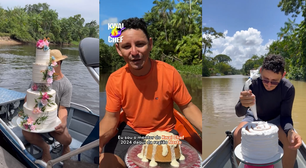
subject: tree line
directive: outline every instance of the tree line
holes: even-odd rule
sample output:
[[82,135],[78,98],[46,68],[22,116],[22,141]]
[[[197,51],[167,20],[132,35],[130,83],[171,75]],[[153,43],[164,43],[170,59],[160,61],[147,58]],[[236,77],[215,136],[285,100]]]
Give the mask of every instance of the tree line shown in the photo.
[[[202,0],[180,0],[176,5],[174,0],[155,0],[153,3],[154,5],[149,12],[146,12],[143,17],[146,22],[149,35],[153,40],[154,47],[151,52],[151,58],[167,62],[171,64],[177,64],[189,66],[196,66],[200,67],[202,63],[202,40],[201,36],[202,14]],[[124,60],[118,55],[115,49],[115,45],[111,46],[105,44],[104,40],[100,39],[100,69],[114,68],[117,69],[125,64]]]
[[5,9],[0,6],[0,36],[9,36],[14,39],[24,42],[34,42],[39,39],[43,39],[45,37],[49,37],[51,42],[59,44],[67,43],[69,44],[74,41],[78,42],[82,39],[86,37],[93,37],[98,38],[99,26],[95,20],[85,24],[85,19],[80,16],[82,15],[77,14],[68,18],[63,18],[59,19],[58,14],[55,10],[51,9],[49,4],[45,3],[32,4],[34,5],[29,4],[24,7],[16,7],[13,9]]

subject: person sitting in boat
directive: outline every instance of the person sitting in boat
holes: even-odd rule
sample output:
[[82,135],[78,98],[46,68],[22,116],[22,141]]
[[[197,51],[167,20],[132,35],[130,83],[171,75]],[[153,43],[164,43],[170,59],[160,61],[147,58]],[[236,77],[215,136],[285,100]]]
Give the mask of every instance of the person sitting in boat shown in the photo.
[[[124,158],[128,149],[133,144],[122,144],[122,141],[118,140],[118,136],[124,138],[132,138],[142,136],[158,130],[161,131],[176,132],[174,128],[176,120],[173,114],[173,103],[175,102],[186,117],[198,130],[202,131],[202,117],[201,112],[198,107],[191,102],[192,98],[187,89],[178,71],[173,66],[161,61],[150,59],[150,52],[153,46],[153,42],[148,33],[145,21],[141,18],[130,18],[122,21],[124,29],[121,34],[122,42],[116,44],[116,49],[118,53],[125,60],[126,65],[111,74],[106,85],[106,100],[105,115],[100,123],[100,153],[104,146],[104,150],[100,157],[100,167],[126,167]],[[115,135],[117,127],[119,123],[119,117],[121,109],[126,113],[127,122],[120,123],[118,134]]]
[[[54,69],[55,71],[56,77],[53,82],[51,87],[56,91],[56,96],[55,101],[58,106],[58,116],[62,123],[55,127],[55,131],[48,133],[56,140],[63,145],[62,155],[70,152],[70,147],[68,146],[72,143],[72,138],[68,131],[67,126],[67,117],[68,113],[66,107],[70,107],[71,98],[72,94],[72,85],[68,78],[62,73],[61,68],[63,61],[68,57],[64,55],[58,50],[54,49],[55,50],[50,50],[50,56],[54,56],[56,61],[57,65]],[[25,138],[28,142],[41,148],[43,152],[42,156],[42,160],[47,163],[51,158],[49,146],[39,134],[35,133],[28,132],[23,130],[23,134]],[[25,100],[26,102],[26,97]]]
[[297,149],[301,146],[302,142],[301,137],[294,131],[292,117],[292,108],[295,95],[295,89],[292,83],[284,77],[286,73],[284,70],[285,64],[284,58],[279,55],[268,55],[264,60],[263,64],[260,70],[261,77],[252,80],[252,84],[250,86],[250,90],[247,91],[243,90],[240,94],[240,98],[235,107],[237,117],[245,116],[245,117],[235,130],[234,133],[234,147],[238,146],[241,142],[241,129],[246,123],[254,121],[254,116],[248,108],[255,104],[255,99],[256,101],[257,115],[259,120],[266,121],[276,125],[279,127],[279,139],[283,145],[284,155],[282,159],[283,168],[293,168],[297,154]]

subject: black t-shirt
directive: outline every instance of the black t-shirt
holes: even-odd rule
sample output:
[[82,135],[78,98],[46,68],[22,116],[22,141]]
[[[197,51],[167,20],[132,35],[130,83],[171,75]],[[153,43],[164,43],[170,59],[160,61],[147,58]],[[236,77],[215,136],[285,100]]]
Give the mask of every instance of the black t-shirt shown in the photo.
[[[267,91],[264,86],[261,79],[257,77],[257,79],[252,80],[252,83],[249,88],[255,96],[256,102],[257,114],[258,118],[262,119],[264,121],[268,121],[274,119],[280,115],[280,123],[282,127],[286,134],[291,129],[293,129],[293,123],[291,115],[292,113],[292,108],[295,95],[295,89],[288,79],[283,78],[275,89],[271,91]],[[235,108],[237,117],[244,116],[246,113],[248,108],[241,105],[239,100]]]

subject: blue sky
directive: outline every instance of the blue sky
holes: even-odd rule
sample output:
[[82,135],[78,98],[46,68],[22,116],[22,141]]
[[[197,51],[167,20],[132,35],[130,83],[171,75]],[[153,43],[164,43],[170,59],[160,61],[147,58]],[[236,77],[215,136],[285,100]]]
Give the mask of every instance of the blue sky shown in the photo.
[[[108,37],[112,30],[108,30],[107,23],[114,23],[119,22],[122,20],[132,17],[137,17],[142,18],[146,12],[151,11],[151,8],[154,6],[153,1],[149,0],[136,0],[128,1],[124,0],[110,1],[102,1],[100,0],[100,8],[99,15],[100,31],[99,36],[104,40],[106,44],[112,45],[112,43],[108,43]],[[102,24],[102,23],[106,23],[107,24]]]
[[[218,32],[226,32],[226,38],[214,40],[212,48],[213,54],[209,56],[214,56],[221,53],[226,54],[231,57],[232,61],[230,64],[240,69],[247,59],[251,58],[253,54],[262,55],[267,53],[266,47],[274,40],[277,40],[277,33],[280,32],[280,28],[284,27],[284,23],[292,16],[286,16],[277,6],[280,0],[209,0],[211,1],[203,0],[202,11],[202,24],[207,27],[213,27]],[[299,23],[303,18],[298,17],[295,23]]]

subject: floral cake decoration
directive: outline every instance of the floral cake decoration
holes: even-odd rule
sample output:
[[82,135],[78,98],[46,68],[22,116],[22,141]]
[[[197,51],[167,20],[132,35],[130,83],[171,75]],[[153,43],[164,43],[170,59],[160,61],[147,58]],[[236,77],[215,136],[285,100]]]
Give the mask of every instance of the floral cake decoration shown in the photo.
[[34,130],[36,129],[36,125],[40,125],[41,123],[42,122],[48,118],[48,116],[45,111],[45,110],[47,106],[51,107],[51,105],[55,105],[55,103],[53,102],[51,102],[50,98],[52,98],[52,95],[48,94],[47,93],[47,92],[44,93],[40,92],[40,96],[36,99],[35,100],[36,105],[35,105],[33,110],[32,113],[34,114],[38,114],[42,113],[45,114],[38,118],[34,121],[32,118],[27,115],[21,110],[18,114],[18,116],[22,119],[21,126],[25,129],[30,130],[28,131]]
[[44,38],[42,41],[41,39],[37,41],[39,42],[36,43],[36,47],[39,49],[43,49],[45,51],[49,50],[49,43],[51,43],[47,41],[51,39],[47,38]]
[[55,66],[56,68],[57,64],[55,60],[55,57],[54,56],[50,57],[50,59],[49,64],[47,68],[43,73],[42,71],[43,75],[43,80],[46,80],[47,82],[47,86],[50,86],[53,82],[54,78],[55,80],[56,74],[54,68]]

